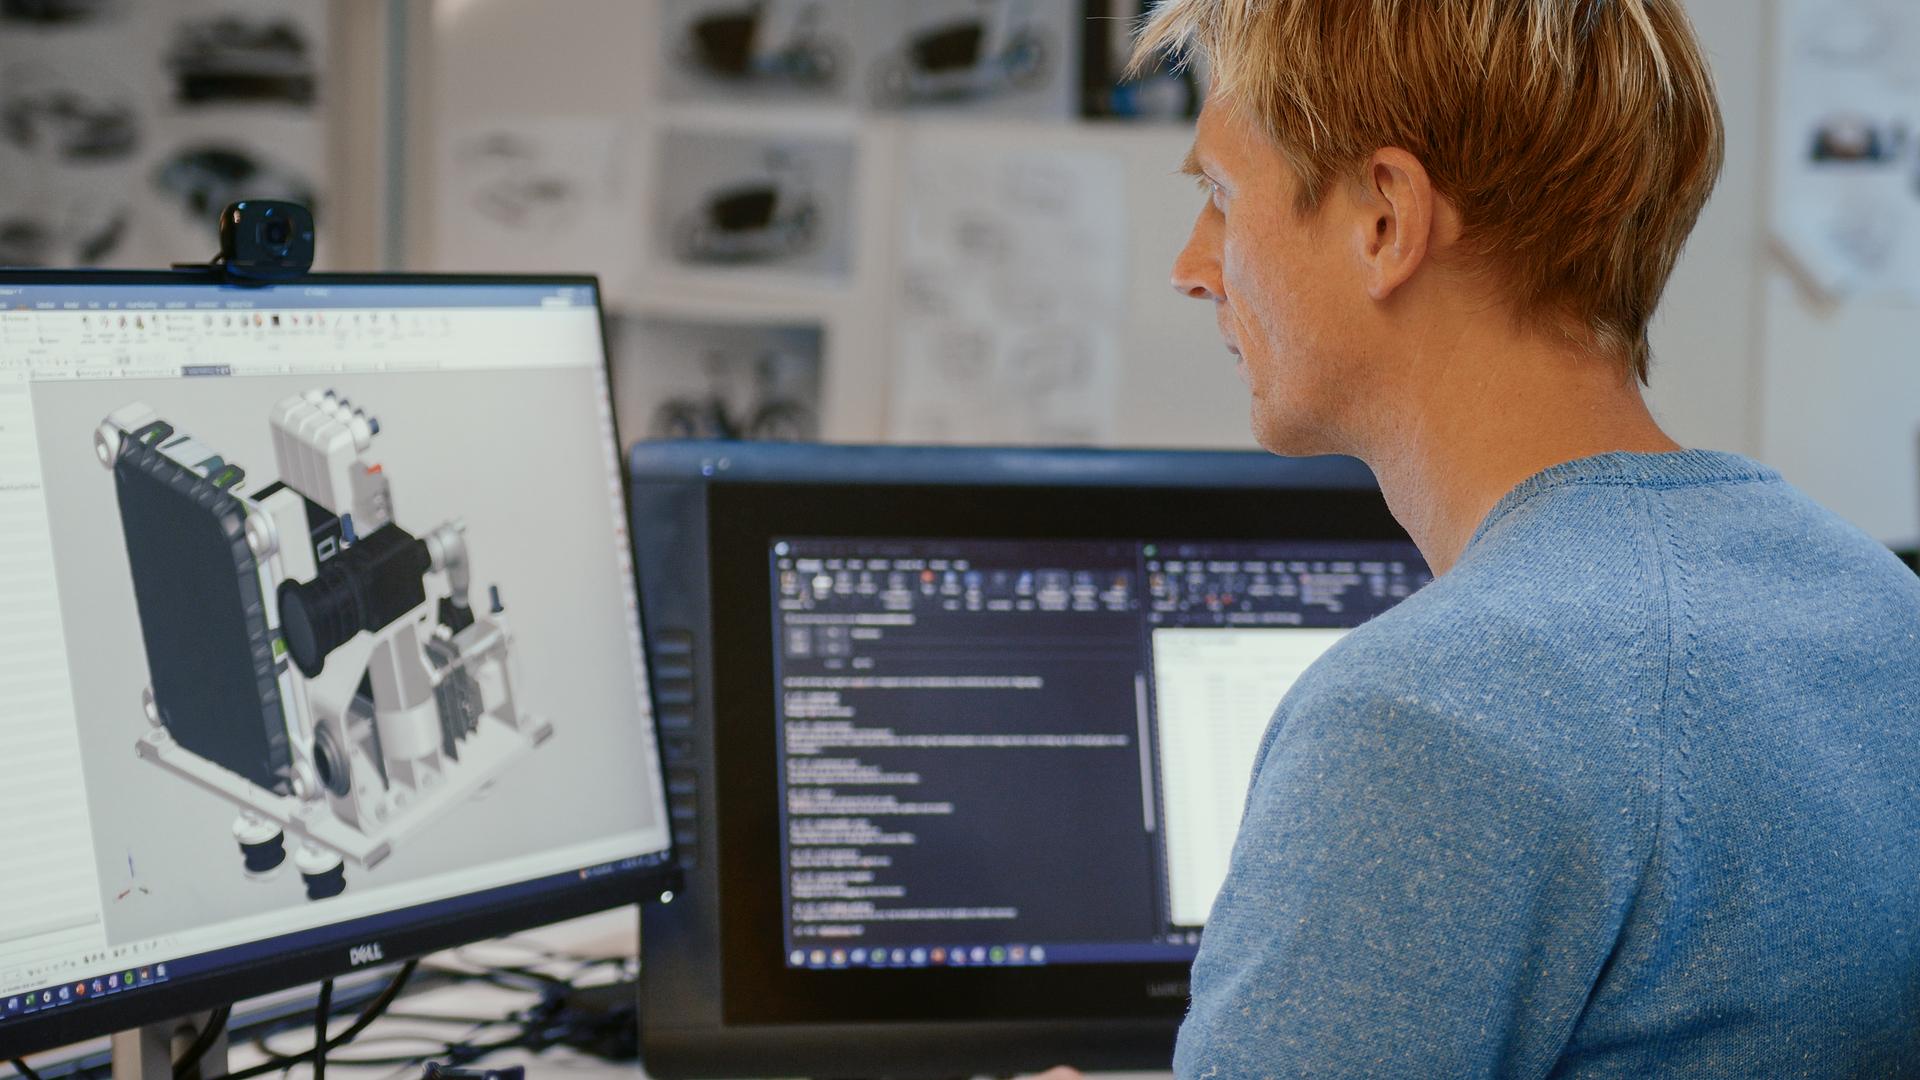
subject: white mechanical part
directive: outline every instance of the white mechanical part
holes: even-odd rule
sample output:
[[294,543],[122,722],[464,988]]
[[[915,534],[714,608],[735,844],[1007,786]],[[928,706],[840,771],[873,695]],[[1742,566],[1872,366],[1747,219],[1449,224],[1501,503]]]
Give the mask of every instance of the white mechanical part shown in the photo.
[[378,427],[376,421],[329,391],[312,390],[280,400],[271,410],[269,418],[276,460],[284,483],[337,516],[352,518],[357,533],[364,536],[392,521],[388,488],[384,474],[361,459]]
[[159,418],[150,407],[141,402],[133,402],[109,414],[96,430],[94,441],[96,456],[102,466],[111,470],[119,455],[124,438]]

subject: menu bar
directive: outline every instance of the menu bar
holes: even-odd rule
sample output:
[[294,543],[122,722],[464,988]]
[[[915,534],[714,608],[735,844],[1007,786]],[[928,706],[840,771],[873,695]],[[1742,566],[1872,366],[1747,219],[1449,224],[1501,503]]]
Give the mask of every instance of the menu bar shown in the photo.
[[60,285],[0,285],[0,310],[53,311],[179,311],[437,308],[526,308],[548,310],[596,306],[595,288],[583,285],[523,284],[413,284],[240,286],[205,284],[161,285],[64,284]]

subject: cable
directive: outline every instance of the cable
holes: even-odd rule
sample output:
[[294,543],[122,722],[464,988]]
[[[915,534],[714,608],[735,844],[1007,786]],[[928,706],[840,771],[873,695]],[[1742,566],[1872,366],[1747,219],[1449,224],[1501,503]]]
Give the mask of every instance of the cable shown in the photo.
[[[616,977],[630,974],[631,958],[612,957],[591,959],[553,955],[550,960],[573,964],[564,979],[524,966],[511,965],[469,972],[430,966],[429,971],[455,981],[482,983],[537,996],[538,1003],[495,1020],[391,1013],[386,1011],[418,967],[418,960],[407,961],[379,994],[370,1000],[352,1024],[338,1034],[321,1037],[325,1020],[316,1019],[315,1048],[295,1053],[280,1053],[265,1041],[275,1033],[268,1031],[253,1039],[266,1057],[260,1064],[230,1074],[229,1080],[247,1080],[312,1061],[322,1071],[326,1063],[314,1059],[346,1044],[379,1017],[474,1024],[470,1031],[451,1040],[422,1035],[384,1035],[369,1040],[370,1044],[416,1038],[429,1049],[417,1054],[392,1053],[333,1057],[332,1064],[343,1066],[408,1066],[437,1058],[455,1066],[469,1063],[495,1051],[517,1048],[537,1050],[561,1043],[587,1046],[608,1039],[607,1016],[579,1015],[567,1007],[579,977],[597,969],[613,967]],[[518,1028],[498,1038],[477,1041],[488,1028],[506,1024]],[[631,1027],[631,1016],[615,1023],[623,1030]]]
[[321,983],[315,1014],[315,1046],[311,1053],[313,1068],[313,1080],[324,1080],[325,1063],[328,1046],[327,1027],[331,1004],[333,985],[333,979],[324,979]]
[[194,1041],[172,1066],[172,1073],[175,1080],[181,1080],[192,1075],[198,1064],[218,1039],[226,1027],[231,1011],[231,1005],[223,1005],[214,1009]]
[[316,1023],[317,1033],[315,1048],[291,1055],[278,1054],[265,1046],[263,1041],[255,1040],[268,1054],[267,1060],[258,1065],[229,1074],[229,1080],[240,1080],[281,1070],[321,1057],[316,1063],[316,1072],[324,1071],[324,1054],[349,1042],[382,1015],[397,996],[418,967],[419,959],[410,959],[404,963],[382,991],[365,1006],[353,1022],[338,1035],[324,1037],[325,1020],[331,997],[331,979],[322,984],[322,1003]]
[[11,1065],[23,1080],[42,1080],[38,1073],[28,1066],[22,1058],[15,1057],[9,1060]]

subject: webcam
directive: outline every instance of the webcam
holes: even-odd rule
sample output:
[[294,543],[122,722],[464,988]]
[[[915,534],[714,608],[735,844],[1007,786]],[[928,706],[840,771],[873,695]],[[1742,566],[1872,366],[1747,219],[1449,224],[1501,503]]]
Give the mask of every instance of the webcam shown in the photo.
[[290,201],[246,200],[227,205],[219,220],[220,261],[232,279],[264,282],[287,281],[303,276],[311,267],[315,251],[315,226],[310,210]]

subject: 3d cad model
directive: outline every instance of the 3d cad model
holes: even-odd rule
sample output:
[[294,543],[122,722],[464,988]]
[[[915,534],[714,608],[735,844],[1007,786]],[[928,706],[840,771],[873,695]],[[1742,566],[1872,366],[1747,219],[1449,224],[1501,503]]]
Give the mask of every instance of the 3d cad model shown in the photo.
[[275,877],[290,844],[311,900],[337,896],[346,886],[345,861],[370,870],[386,858],[399,838],[478,792],[552,734],[551,725],[517,704],[511,667],[512,636],[494,585],[487,613],[472,610],[465,525],[456,519],[417,537],[394,522],[387,475],[369,455],[379,422],[331,391],[314,390],[278,401],[268,416],[280,479],[249,493],[245,470],[136,402],[114,412],[95,430],[95,453],[114,476],[150,676],[144,707],[151,729],[135,743],[137,755],[232,802],[239,812],[232,828],[250,878]]

